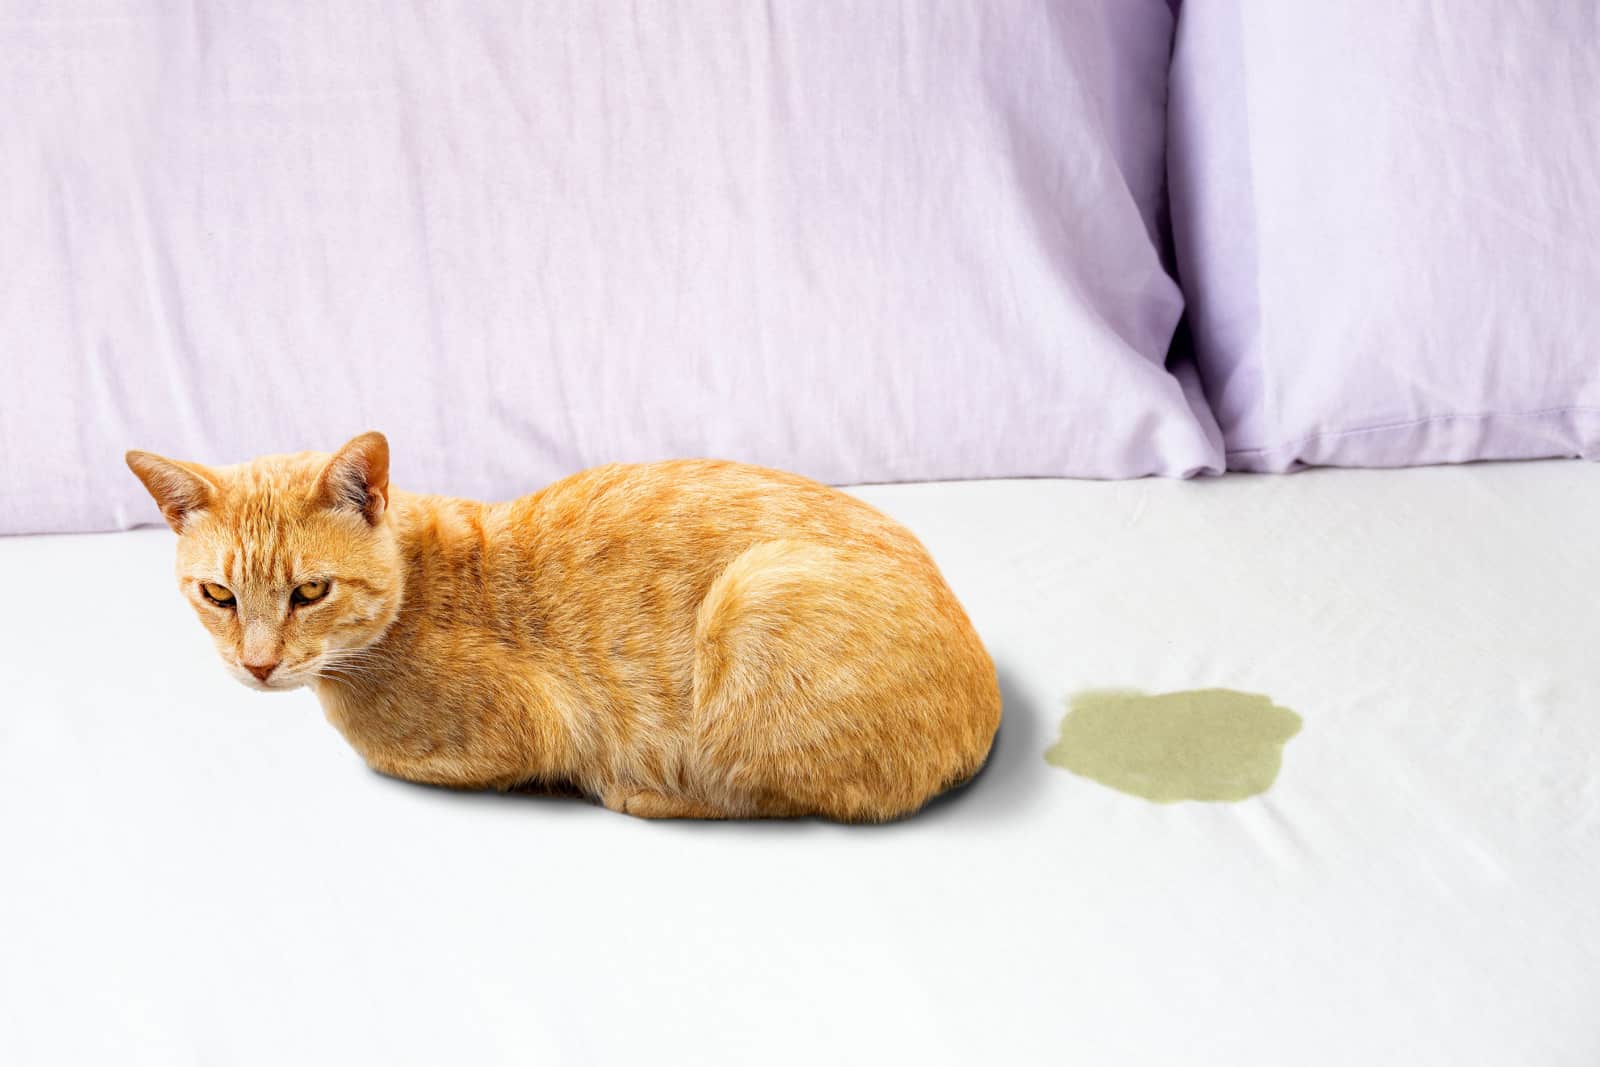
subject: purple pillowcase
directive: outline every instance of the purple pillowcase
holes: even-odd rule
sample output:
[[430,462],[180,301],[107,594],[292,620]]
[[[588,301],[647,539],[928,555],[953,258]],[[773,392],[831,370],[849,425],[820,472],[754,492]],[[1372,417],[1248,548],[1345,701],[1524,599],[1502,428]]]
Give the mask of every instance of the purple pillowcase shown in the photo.
[[0,410],[0,532],[99,529],[157,520],[151,503],[120,461],[130,445],[211,463],[337,443],[369,427],[391,436],[398,485],[502,499],[593,463],[711,454],[793,469],[832,482],[1026,475],[1121,477],[1221,469],[1220,441],[1198,397],[1162,365],[1182,300],[1158,255],[1170,10],[1162,0],[814,4],[725,1],[700,4],[335,5],[315,18],[281,5],[147,5],[116,24],[56,19],[0,36],[0,340],[12,391]]
[[1170,169],[1179,272],[1188,298],[1203,381],[1225,435],[1229,468],[1280,471],[1304,464],[1389,466],[1499,458],[1600,455],[1600,24],[1593,5],[1525,1],[1446,5],[1374,0],[1288,5],[1273,0],[1185,0],[1172,74]]

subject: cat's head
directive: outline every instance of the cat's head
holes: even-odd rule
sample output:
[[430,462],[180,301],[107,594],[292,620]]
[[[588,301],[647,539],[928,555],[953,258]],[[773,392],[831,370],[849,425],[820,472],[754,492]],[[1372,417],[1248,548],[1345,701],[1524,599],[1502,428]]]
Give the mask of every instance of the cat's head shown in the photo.
[[169,525],[178,533],[177,575],[180,587],[213,638],[226,667],[239,681],[258,690],[287,690],[309,683],[321,670],[360,660],[359,651],[379,639],[398,613],[402,590],[402,564],[389,507],[388,446],[384,436],[374,432],[355,437],[335,454],[309,453],[264,457],[236,466],[207,467],[137,451],[127,453],[126,462],[154,497]]

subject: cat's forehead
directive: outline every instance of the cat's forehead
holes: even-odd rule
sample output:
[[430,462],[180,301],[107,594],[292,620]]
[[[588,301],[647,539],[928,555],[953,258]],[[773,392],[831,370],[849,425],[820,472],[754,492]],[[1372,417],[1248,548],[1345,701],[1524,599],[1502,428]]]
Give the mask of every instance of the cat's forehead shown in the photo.
[[314,487],[328,457],[310,453],[295,456],[269,457],[233,467],[214,468],[221,490],[180,537],[180,564],[189,570],[223,575],[234,583],[249,580],[287,582],[310,570],[321,569],[356,550],[367,528],[358,516],[330,511],[319,499]]
[[316,487],[330,457],[326,453],[306,453],[266,456],[245,463],[213,469],[219,490],[208,509],[219,525],[231,528],[236,537],[244,539],[269,539],[300,528],[316,525],[321,513]]
[[213,468],[226,498],[235,498],[242,503],[290,503],[307,499],[331,457],[326,453],[302,452],[289,454],[262,456],[244,463]]
[[322,571],[350,549],[345,540],[313,516],[278,514],[265,510],[257,512],[217,513],[200,518],[181,540],[180,565],[189,571],[217,576],[229,583],[294,584],[310,571]]

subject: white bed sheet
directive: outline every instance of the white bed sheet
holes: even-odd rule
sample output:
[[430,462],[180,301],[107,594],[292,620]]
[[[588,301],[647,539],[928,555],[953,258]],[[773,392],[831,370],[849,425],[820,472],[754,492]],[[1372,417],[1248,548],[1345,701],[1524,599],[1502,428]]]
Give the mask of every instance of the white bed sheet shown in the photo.
[[[1000,666],[1007,714],[992,766],[963,793],[895,826],[648,823],[568,800],[457,794],[387,780],[368,772],[321,717],[311,694],[256,695],[227,680],[171,582],[168,532],[0,540],[0,572],[10,605],[0,622],[0,1060],[9,1063],[680,1063],[1529,1064],[1588,1067],[1600,1062],[1600,657],[1596,657],[1600,469],[1558,462],[1171,483],[1004,482],[878,487],[859,490],[921,534],[964,599]],[[1075,777],[1042,760],[1070,693],[1087,688],[1192,689],[1211,685],[1267,693],[1305,718],[1268,793],[1240,803],[1156,805]]]

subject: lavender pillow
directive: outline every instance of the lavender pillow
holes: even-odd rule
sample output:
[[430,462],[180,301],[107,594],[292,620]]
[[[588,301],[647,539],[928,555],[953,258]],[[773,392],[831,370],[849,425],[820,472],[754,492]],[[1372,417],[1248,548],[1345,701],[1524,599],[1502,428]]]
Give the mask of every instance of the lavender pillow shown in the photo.
[[1164,0],[1035,0],[821,4],[809,2],[614,5],[552,2],[358,6],[114,4],[118,19],[40,19],[0,36],[0,342],[12,391],[0,410],[0,531],[99,529],[158,519],[119,457],[130,446],[218,464],[268,451],[329,447],[368,427],[389,434],[401,485],[492,498],[517,495],[579,468],[608,461],[711,454],[793,469],[832,482],[1022,475],[1135,476],[1221,469],[1220,441],[1199,400],[1162,365],[1182,299],[1158,256],[1170,10]]
[[1187,295],[1204,385],[1225,434],[1229,468],[1281,471],[1303,464],[1389,466],[1499,458],[1600,455],[1600,23],[1593,5],[1528,1],[1445,5],[1387,0],[1285,4],[1274,0],[1185,0],[1172,73],[1170,170],[1179,271]]

